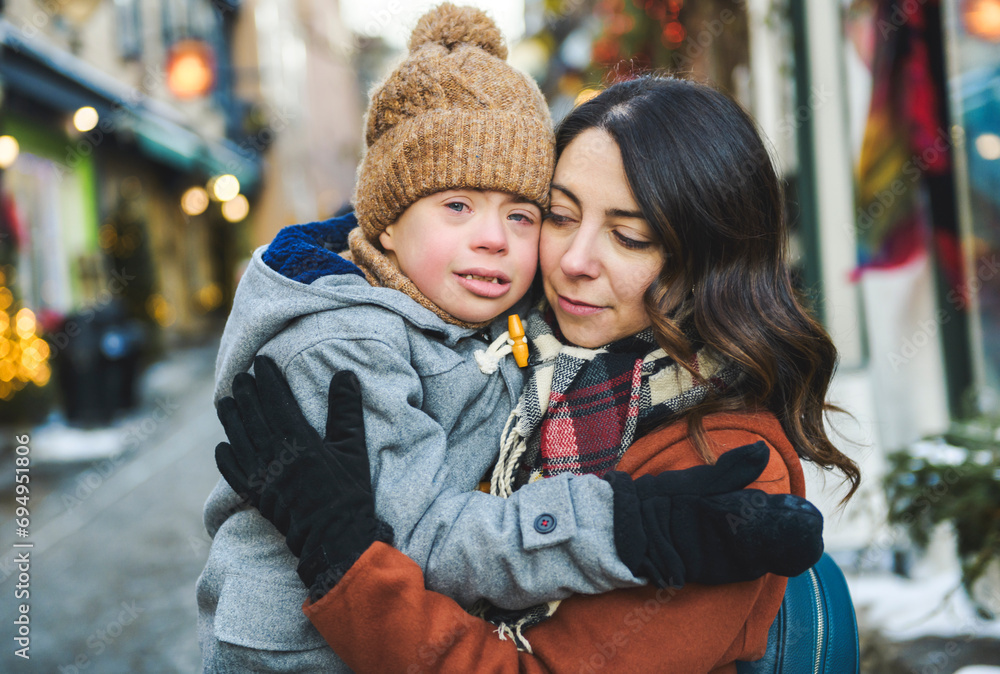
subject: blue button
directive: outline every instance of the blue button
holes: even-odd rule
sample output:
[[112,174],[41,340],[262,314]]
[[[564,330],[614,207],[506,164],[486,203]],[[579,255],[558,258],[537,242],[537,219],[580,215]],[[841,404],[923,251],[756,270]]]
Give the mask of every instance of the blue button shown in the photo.
[[542,534],[547,534],[554,530],[556,526],[556,518],[550,514],[541,514],[534,520],[534,527],[536,531]]

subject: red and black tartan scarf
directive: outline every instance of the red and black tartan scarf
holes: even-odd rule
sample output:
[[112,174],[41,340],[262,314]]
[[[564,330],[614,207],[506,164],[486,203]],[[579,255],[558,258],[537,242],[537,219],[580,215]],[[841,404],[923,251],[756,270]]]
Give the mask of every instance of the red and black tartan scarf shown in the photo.
[[[532,374],[504,430],[500,457],[492,475],[491,494],[505,497],[527,482],[564,473],[604,475],[616,466],[626,449],[648,429],[671,420],[705,399],[713,391],[720,391],[735,384],[742,371],[705,347],[697,348],[689,364],[700,379],[665,353],[656,342],[651,328],[598,349],[586,349],[564,344],[553,331],[554,320],[544,302],[529,314],[524,326],[530,345]],[[495,624],[501,639],[512,639],[520,650],[531,652],[531,646],[522,631],[549,618],[560,604],[559,600],[521,610],[503,610],[483,600],[469,612]],[[699,343],[694,334],[687,334],[695,344]]]
[[530,341],[532,374],[504,431],[501,453],[491,484],[491,493],[504,497],[528,481],[563,473],[604,475],[615,467],[626,449],[648,428],[664,422],[703,401],[712,390],[723,390],[737,381],[740,371],[703,347],[696,350],[689,364],[701,377],[702,381],[668,355],[657,345],[651,328],[598,349],[587,349],[563,344],[550,326],[551,317],[536,309],[529,314],[524,329]]

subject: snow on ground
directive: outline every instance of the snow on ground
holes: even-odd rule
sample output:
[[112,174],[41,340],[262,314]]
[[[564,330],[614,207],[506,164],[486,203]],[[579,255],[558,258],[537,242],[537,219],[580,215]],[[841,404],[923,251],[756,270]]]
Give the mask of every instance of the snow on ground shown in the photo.
[[935,573],[924,577],[909,579],[884,573],[846,576],[860,625],[864,629],[876,629],[893,641],[904,641],[932,635],[946,637],[962,635],[984,638],[1000,638],[1000,620],[987,620],[978,615],[971,600],[960,586],[959,575],[956,570]]

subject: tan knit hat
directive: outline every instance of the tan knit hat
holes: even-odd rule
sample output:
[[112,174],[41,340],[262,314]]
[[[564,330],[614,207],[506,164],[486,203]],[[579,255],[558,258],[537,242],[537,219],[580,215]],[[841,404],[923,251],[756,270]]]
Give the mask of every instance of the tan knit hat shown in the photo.
[[506,63],[507,50],[496,24],[480,10],[445,3],[421,17],[411,36],[408,56],[373,93],[366,121],[366,153],[359,168],[354,203],[357,218],[367,238],[373,242],[409,205],[421,198],[446,189],[470,188],[511,193],[545,205],[554,166],[554,137],[550,114],[539,88],[531,78]]

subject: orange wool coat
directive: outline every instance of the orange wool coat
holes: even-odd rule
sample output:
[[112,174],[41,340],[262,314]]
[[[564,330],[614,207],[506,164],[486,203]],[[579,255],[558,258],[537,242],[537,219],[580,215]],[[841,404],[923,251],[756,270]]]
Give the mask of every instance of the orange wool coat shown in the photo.
[[[425,589],[421,569],[407,557],[386,544],[374,543],[333,589],[317,603],[306,603],[302,609],[326,640],[355,672],[573,672],[680,672],[685,674],[735,672],[734,660],[755,660],[764,654],[768,631],[783,598],[787,579],[769,574],[755,581],[718,586],[689,585],[679,590],[646,587],[618,590],[595,596],[576,595],[562,602],[554,616],[525,633],[534,653],[518,652],[510,640],[500,640],[494,626],[468,614],[450,598]],[[803,474],[799,459],[774,415],[768,413],[718,414],[704,419],[709,442],[715,454],[763,439],[771,449],[771,460],[758,481],[749,486],[771,493],[805,495]],[[636,476],[686,468],[703,463],[689,438],[683,421],[643,437],[627,450],[617,468]]]

